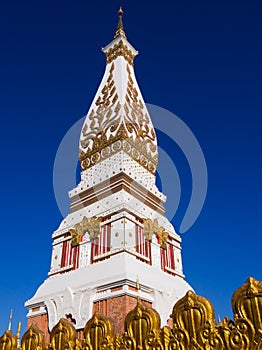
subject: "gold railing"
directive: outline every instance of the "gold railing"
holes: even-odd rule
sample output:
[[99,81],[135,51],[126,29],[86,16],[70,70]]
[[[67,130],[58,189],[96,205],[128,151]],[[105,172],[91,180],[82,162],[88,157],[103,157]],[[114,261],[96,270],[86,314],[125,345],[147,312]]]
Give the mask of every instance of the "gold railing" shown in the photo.
[[31,326],[22,337],[21,346],[17,346],[17,338],[10,331],[6,331],[0,339],[0,350],[13,350],[17,349],[28,350],[224,350],[262,350],[262,283],[250,277],[246,283],[235,292],[232,298],[232,304],[234,319],[224,318],[218,325],[216,321],[213,306],[206,298],[199,296],[190,291],[174,305],[172,313],[173,326],[160,328],[160,318],[158,313],[153,309],[146,307],[138,298],[136,307],[126,315],[124,335],[114,334],[113,323],[106,317],[97,311],[87,323],[84,329],[84,339],[80,341],[76,336],[75,328],[65,319],[61,319],[51,332],[49,344],[45,344],[44,335],[35,325]]

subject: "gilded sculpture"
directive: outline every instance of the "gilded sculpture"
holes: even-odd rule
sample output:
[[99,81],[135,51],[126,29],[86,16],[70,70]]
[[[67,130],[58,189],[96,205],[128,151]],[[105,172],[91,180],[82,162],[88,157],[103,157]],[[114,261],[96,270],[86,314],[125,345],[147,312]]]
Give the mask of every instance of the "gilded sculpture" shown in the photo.
[[13,334],[11,330],[8,330],[4,332],[4,333],[0,338],[0,350],[15,350],[17,347],[17,337]]
[[151,241],[152,239],[153,234],[156,234],[158,238],[160,246],[165,249],[167,244],[168,234],[169,233],[164,230],[164,227],[160,226],[159,227],[158,220],[156,219],[153,220],[149,219],[144,219],[143,224],[144,222],[144,231],[145,239]]
[[26,350],[30,348],[30,350],[39,350],[44,348],[45,344],[45,340],[44,333],[34,324],[30,326],[25,333],[22,338],[22,342],[21,344],[22,350]]
[[101,230],[101,223],[102,219],[100,216],[99,218],[95,217],[87,218],[84,216],[81,222],[75,225],[73,228],[69,229],[69,232],[71,236],[71,243],[72,247],[76,246],[80,243],[82,235],[83,236],[87,231],[89,234],[90,240],[96,239],[99,235]]

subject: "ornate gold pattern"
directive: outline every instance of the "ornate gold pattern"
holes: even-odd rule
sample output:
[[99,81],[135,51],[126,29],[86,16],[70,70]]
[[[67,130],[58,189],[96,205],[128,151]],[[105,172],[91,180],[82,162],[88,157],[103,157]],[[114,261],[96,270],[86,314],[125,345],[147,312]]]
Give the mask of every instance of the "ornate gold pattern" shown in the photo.
[[65,350],[63,349],[71,350],[75,350],[77,344],[76,339],[76,332],[74,326],[69,323],[66,319],[62,318],[58,323],[53,329],[50,335],[50,344],[49,349],[52,350]]
[[171,316],[173,320],[174,334],[177,338],[182,331],[186,334],[185,338],[187,342],[189,338],[190,339],[198,339],[200,335],[199,334],[199,330],[208,324],[210,327],[214,327],[215,323],[215,319],[214,312],[213,308],[210,302],[206,299],[202,297],[197,295],[193,291],[188,291],[186,295],[175,304],[174,308]]
[[101,312],[96,311],[92,318],[88,321],[84,329],[84,334],[83,349],[86,350],[113,349],[113,342],[114,330],[112,322],[105,316],[100,313]]
[[[232,304],[234,315],[234,321],[224,318],[220,324],[216,323],[212,304],[205,298],[190,291],[174,305],[172,313],[173,327],[170,328],[166,326],[160,329],[160,318],[157,312],[153,309],[146,307],[138,298],[136,307],[127,314],[125,321],[125,333],[114,335],[113,324],[107,317],[98,312],[88,321],[84,329],[84,338],[81,342],[76,339],[76,333],[74,327],[65,319],[61,319],[52,331],[50,344],[44,345],[43,333],[35,326],[31,326],[22,339],[22,350],[143,350],[262,350],[262,283],[250,277],[246,283],[235,292],[232,298]],[[17,338],[8,329],[0,339],[0,350],[17,350]]]
[[11,330],[7,330],[0,338],[0,350],[15,350],[17,347],[17,337],[13,334]]
[[31,325],[27,331],[25,333],[22,338],[22,342],[21,344],[22,350],[41,350],[45,348],[45,340],[44,333],[35,325]]
[[158,338],[160,329],[160,317],[158,313],[153,309],[145,306],[138,297],[137,304],[134,310],[130,311],[127,315],[125,321],[125,335],[130,342],[134,345],[136,349],[151,348],[150,344],[152,344],[156,342]]
[[101,229],[101,224],[102,218],[100,217],[95,217],[87,218],[84,216],[81,222],[81,223],[76,224],[73,229],[70,229],[69,232],[71,235],[71,244],[73,247],[78,245],[80,242],[82,236],[87,232],[88,232],[91,240],[96,238],[99,236]]
[[126,69],[128,74],[128,79],[127,90],[125,98],[124,108],[125,112],[125,123],[127,131],[131,134],[135,133],[136,136],[134,140],[134,146],[143,156],[139,158],[140,164],[146,167],[147,163],[147,160],[151,161],[156,167],[157,165],[158,157],[157,153],[156,138],[155,132],[153,126],[149,127],[150,118],[148,114],[143,112],[144,105],[143,101],[137,97],[139,96],[132,77],[130,69],[128,65],[126,65]]
[[92,109],[88,117],[90,123],[85,123],[82,132],[80,144],[79,157],[82,169],[84,170],[120,151],[123,150],[145,168],[154,174],[156,169],[158,156],[157,153],[156,138],[154,128],[148,126],[150,121],[148,114],[144,112],[144,103],[138,97],[138,93],[131,76],[131,72],[128,64],[126,67],[128,76],[128,80],[124,104],[123,106],[124,114],[121,113],[121,106],[113,77],[113,73],[115,68],[114,63],[112,63],[107,81],[102,90],[102,95],[98,97],[95,103],[97,107],[96,110]]
[[[152,239],[153,234],[158,232],[159,228],[158,221],[159,220],[155,219],[153,221],[150,219],[145,219],[143,220],[144,226],[144,231],[145,239],[151,241]],[[160,228],[164,230],[164,228],[162,227]]]
[[[98,109],[91,111],[88,117],[90,122],[90,126],[84,125],[82,132],[81,147],[87,151],[85,152],[96,151],[101,148],[100,144],[103,143],[102,146],[104,146],[105,139],[107,130],[117,128],[117,123],[119,120],[119,115],[120,107],[119,98],[116,89],[115,83],[113,78],[113,74],[115,67],[113,62],[110,69],[108,78],[106,83],[102,90],[102,96],[99,96],[95,103]],[[95,153],[92,152],[90,155]],[[80,157],[81,160],[81,154]]]
[[159,243],[161,247],[162,248],[166,249],[168,237],[168,232],[167,232],[163,230],[159,232],[158,235]]
[[81,224],[78,224],[74,226],[74,229],[69,229],[69,232],[71,236],[71,246],[73,247],[77,246],[80,242],[82,234],[82,229]]
[[134,65],[133,61],[135,56],[135,54],[127,47],[121,39],[118,43],[117,43],[105,53],[106,57],[106,64],[110,64],[113,61],[120,56],[121,56],[132,66]]
[[234,314],[236,319],[246,319],[253,325],[256,332],[261,328],[262,318],[262,283],[258,281],[251,277],[250,277],[243,286],[238,289],[233,295],[232,300],[232,306]]
[[145,239],[151,241],[154,233],[158,236],[159,242],[161,247],[165,249],[166,247],[168,236],[168,232],[166,232],[162,226],[159,226],[157,218],[152,221],[151,219],[144,219],[143,224],[144,222],[144,231]]

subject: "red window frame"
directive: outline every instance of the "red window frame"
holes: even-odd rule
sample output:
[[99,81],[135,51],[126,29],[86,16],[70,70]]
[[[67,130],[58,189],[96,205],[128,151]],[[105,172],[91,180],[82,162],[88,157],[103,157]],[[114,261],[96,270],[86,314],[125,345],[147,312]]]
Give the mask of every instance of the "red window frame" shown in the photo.
[[151,243],[150,241],[145,239],[144,233],[144,229],[139,225],[136,224],[135,229],[136,248],[136,252],[143,256],[144,256],[149,259],[145,259],[146,262],[151,264]]
[[92,241],[91,250],[91,263],[95,261],[97,257],[102,256],[110,251],[111,247],[111,226],[112,225],[108,224],[103,226],[100,234],[97,238]]
[[174,248],[172,244],[171,243],[167,243],[165,248],[160,247],[160,251],[161,269],[168,272],[170,271],[168,270],[175,270],[175,263],[174,252]]
[[62,268],[68,266],[73,265],[72,269],[77,269],[79,265],[79,253],[80,249],[79,245],[72,247],[70,238],[69,238],[63,242],[62,250],[62,254],[60,267]]

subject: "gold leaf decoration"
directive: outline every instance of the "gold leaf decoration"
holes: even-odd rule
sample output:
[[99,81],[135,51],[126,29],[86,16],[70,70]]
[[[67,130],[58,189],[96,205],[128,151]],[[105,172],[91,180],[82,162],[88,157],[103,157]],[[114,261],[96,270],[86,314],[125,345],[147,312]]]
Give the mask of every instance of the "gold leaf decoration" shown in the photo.
[[160,230],[158,234],[159,242],[160,246],[165,249],[166,249],[168,237],[168,232],[164,231],[164,229],[162,230]]
[[144,305],[138,297],[136,307],[127,314],[125,321],[125,330],[126,334],[132,341],[136,349],[148,349],[155,344],[160,344],[160,337],[159,339],[160,331],[160,316],[155,310]]
[[144,227],[144,231],[145,239],[151,241],[152,239],[153,234],[156,234],[158,237],[160,246],[165,249],[166,247],[168,236],[168,232],[166,232],[162,226],[159,226],[158,221],[157,219],[152,220],[150,219],[144,219],[143,221]]
[[45,339],[44,334],[36,325],[32,324],[25,333],[22,338],[21,346],[22,344],[22,350],[44,350],[45,348]]
[[132,51],[128,49],[127,44],[126,46],[122,40],[121,40],[111,48],[105,53],[106,57],[106,64],[109,64],[114,60],[120,56],[121,56],[131,65],[133,65],[133,60],[135,56],[132,52]]
[[101,228],[101,224],[102,218],[100,217],[98,218],[94,216],[95,217],[88,218],[84,217],[82,221],[82,225],[83,229],[85,232],[88,231],[90,236],[90,238],[91,240],[96,238],[99,236]]
[[151,241],[154,233],[157,234],[159,230],[158,220],[156,219],[153,220],[153,221],[150,219],[144,219],[143,221],[144,227],[144,231],[145,239]]
[[135,350],[136,348],[134,340],[126,333],[124,335],[116,334],[116,336],[114,338],[114,350]]
[[101,229],[101,223],[102,219],[101,217],[97,218],[96,216],[89,218],[87,218],[84,216],[81,222],[75,225],[74,228],[68,230],[71,236],[71,244],[73,247],[78,245],[81,241],[81,237],[87,232],[89,233],[90,237],[91,240],[96,238],[99,236]]
[[173,309],[172,314],[174,329],[183,331],[187,334],[190,339],[198,339],[198,334],[200,329],[209,322],[213,327],[215,324],[215,319],[213,307],[211,303],[207,299],[197,295],[192,291],[188,291],[187,294],[176,303]]
[[88,349],[97,350],[101,349],[105,350],[113,347],[113,342],[114,330],[112,322],[105,316],[100,313],[101,312],[96,311],[92,318],[86,323],[84,330],[84,337],[83,348],[87,350]]
[[0,338],[0,350],[16,350],[17,348],[17,339],[14,335],[11,330],[7,330]]
[[83,236],[82,229],[82,228],[80,224],[76,224],[78,225],[75,225],[74,229],[69,229],[69,232],[71,236],[71,246],[74,247],[78,245],[80,242],[82,234]]
[[76,344],[76,332],[74,326],[67,321],[66,319],[62,318],[58,323],[52,330],[50,336],[50,344],[49,348],[53,350],[66,350],[64,349],[71,350],[75,350]]
[[240,287],[233,295],[232,300],[232,306],[234,314],[236,319],[246,319],[250,321],[254,328],[254,331],[257,332],[262,329],[261,322],[262,324],[262,282],[258,281],[251,277],[249,277],[245,284]]

